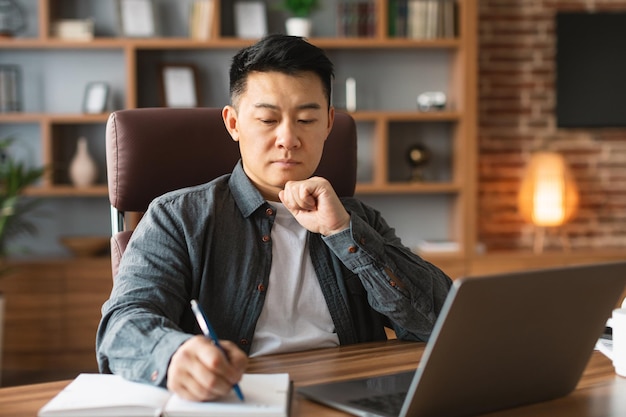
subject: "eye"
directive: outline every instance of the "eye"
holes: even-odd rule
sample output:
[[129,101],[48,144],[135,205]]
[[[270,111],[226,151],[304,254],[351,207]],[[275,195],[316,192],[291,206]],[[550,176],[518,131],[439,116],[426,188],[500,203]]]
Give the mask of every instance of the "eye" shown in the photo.
[[298,119],[298,123],[306,125],[314,123],[317,119],[312,118],[310,119]]
[[264,124],[266,125],[270,125],[276,123],[276,120],[272,119],[268,119],[260,118],[259,121]]

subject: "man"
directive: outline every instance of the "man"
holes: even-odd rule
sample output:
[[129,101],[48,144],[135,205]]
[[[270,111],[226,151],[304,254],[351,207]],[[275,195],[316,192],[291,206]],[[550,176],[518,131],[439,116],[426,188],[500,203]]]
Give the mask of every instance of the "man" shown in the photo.
[[[312,176],[321,158],[324,143],[332,127],[335,112],[330,103],[333,65],[320,49],[297,37],[272,35],[236,54],[230,69],[231,104],[223,108],[223,120],[234,141],[239,142],[241,159],[231,174],[199,186],[171,192],[154,200],[137,228],[121,262],[110,299],[103,305],[103,315],[96,339],[100,371],[117,373],[127,378],[164,385],[188,400],[212,400],[227,394],[244,372],[249,356],[386,339],[384,325],[393,328],[401,340],[427,340],[452,282],[444,273],[406,248],[378,212],[353,198],[339,199],[327,179]],[[223,341],[226,356],[200,334],[189,306],[190,299],[197,299]]]

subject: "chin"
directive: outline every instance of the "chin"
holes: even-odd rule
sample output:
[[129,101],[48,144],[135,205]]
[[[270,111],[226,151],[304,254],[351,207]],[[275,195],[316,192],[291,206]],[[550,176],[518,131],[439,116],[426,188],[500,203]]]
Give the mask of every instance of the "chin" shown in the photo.
[[311,177],[312,173],[311,171],[300,169],[296,169],[292,170],[284,170],[279,173],[277,177],[278,180],[277,183],[281,183],[283,187],[286,182],[291,181],[298,181],[307,179]]

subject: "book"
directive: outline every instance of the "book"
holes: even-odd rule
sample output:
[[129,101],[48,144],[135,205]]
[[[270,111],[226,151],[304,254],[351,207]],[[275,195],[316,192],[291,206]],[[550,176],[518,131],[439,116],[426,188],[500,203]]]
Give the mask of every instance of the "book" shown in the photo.
[[[390,13],[395,13],[397,17],[395,26],[396,30],[396,36],[401,36],[399,28],[406,26],[406,37],[414,39],[426,39],[453,38],[456,34],[456,0],[404,0],[403,6],[401,0],[397,0],[395,7]],[[403,12],[401,7],[407,8]]]
[[460,251],[460,246],[458,242],[454,241],[444,240],[422,240],[417,243],[415,250],[419,253],[452,253]]
[[363,38],[370,37],[374,37],[376,33],[376,6],[374,0],[340,0],[337,4],[337,37],[358,37]]
[[147,384],[129,381],[117,375],[84,373],[79,375],[66,387],[39,410],[38,417],[111,417],[115,416],[136,417],[153,417],[248,416],[271,417],[288,417],[291,394],[291,383],[288,374],[245,374],[239,384],[246,401],[240,401],[233,392],[221,400],[212,402],[197,402],[185,400],[163,388]]
[[206,40],[212,37],[215,9],[214,0],[194,0],[191,6],[189,20],[189,34],[192,39],[201,40]]

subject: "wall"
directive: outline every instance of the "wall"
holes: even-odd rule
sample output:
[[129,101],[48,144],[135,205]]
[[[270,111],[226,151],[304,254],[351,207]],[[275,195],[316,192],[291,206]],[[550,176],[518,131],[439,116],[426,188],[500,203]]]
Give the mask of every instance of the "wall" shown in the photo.
[[[564,229],[572,248],[590,249],[623,248],[626,244],[626,129],[557,129],[555,115],[555,63],[554,14],[560,10],[576,10],[599,11],[615,10],[626,11],[626,1],[571,0],[567,1],[547,0],[479,0],[479,104],[478,227],[478,239],[490,250],[532,248],[533,228],[523,222],[517,212],[516,193],[524,166],[532,150],[543,147],[560,151],[565,155],[574,172],[581,195],[581,206],[577,215]],[[549,234],[546,244],[555,247],[562,244],[556,234]]]

